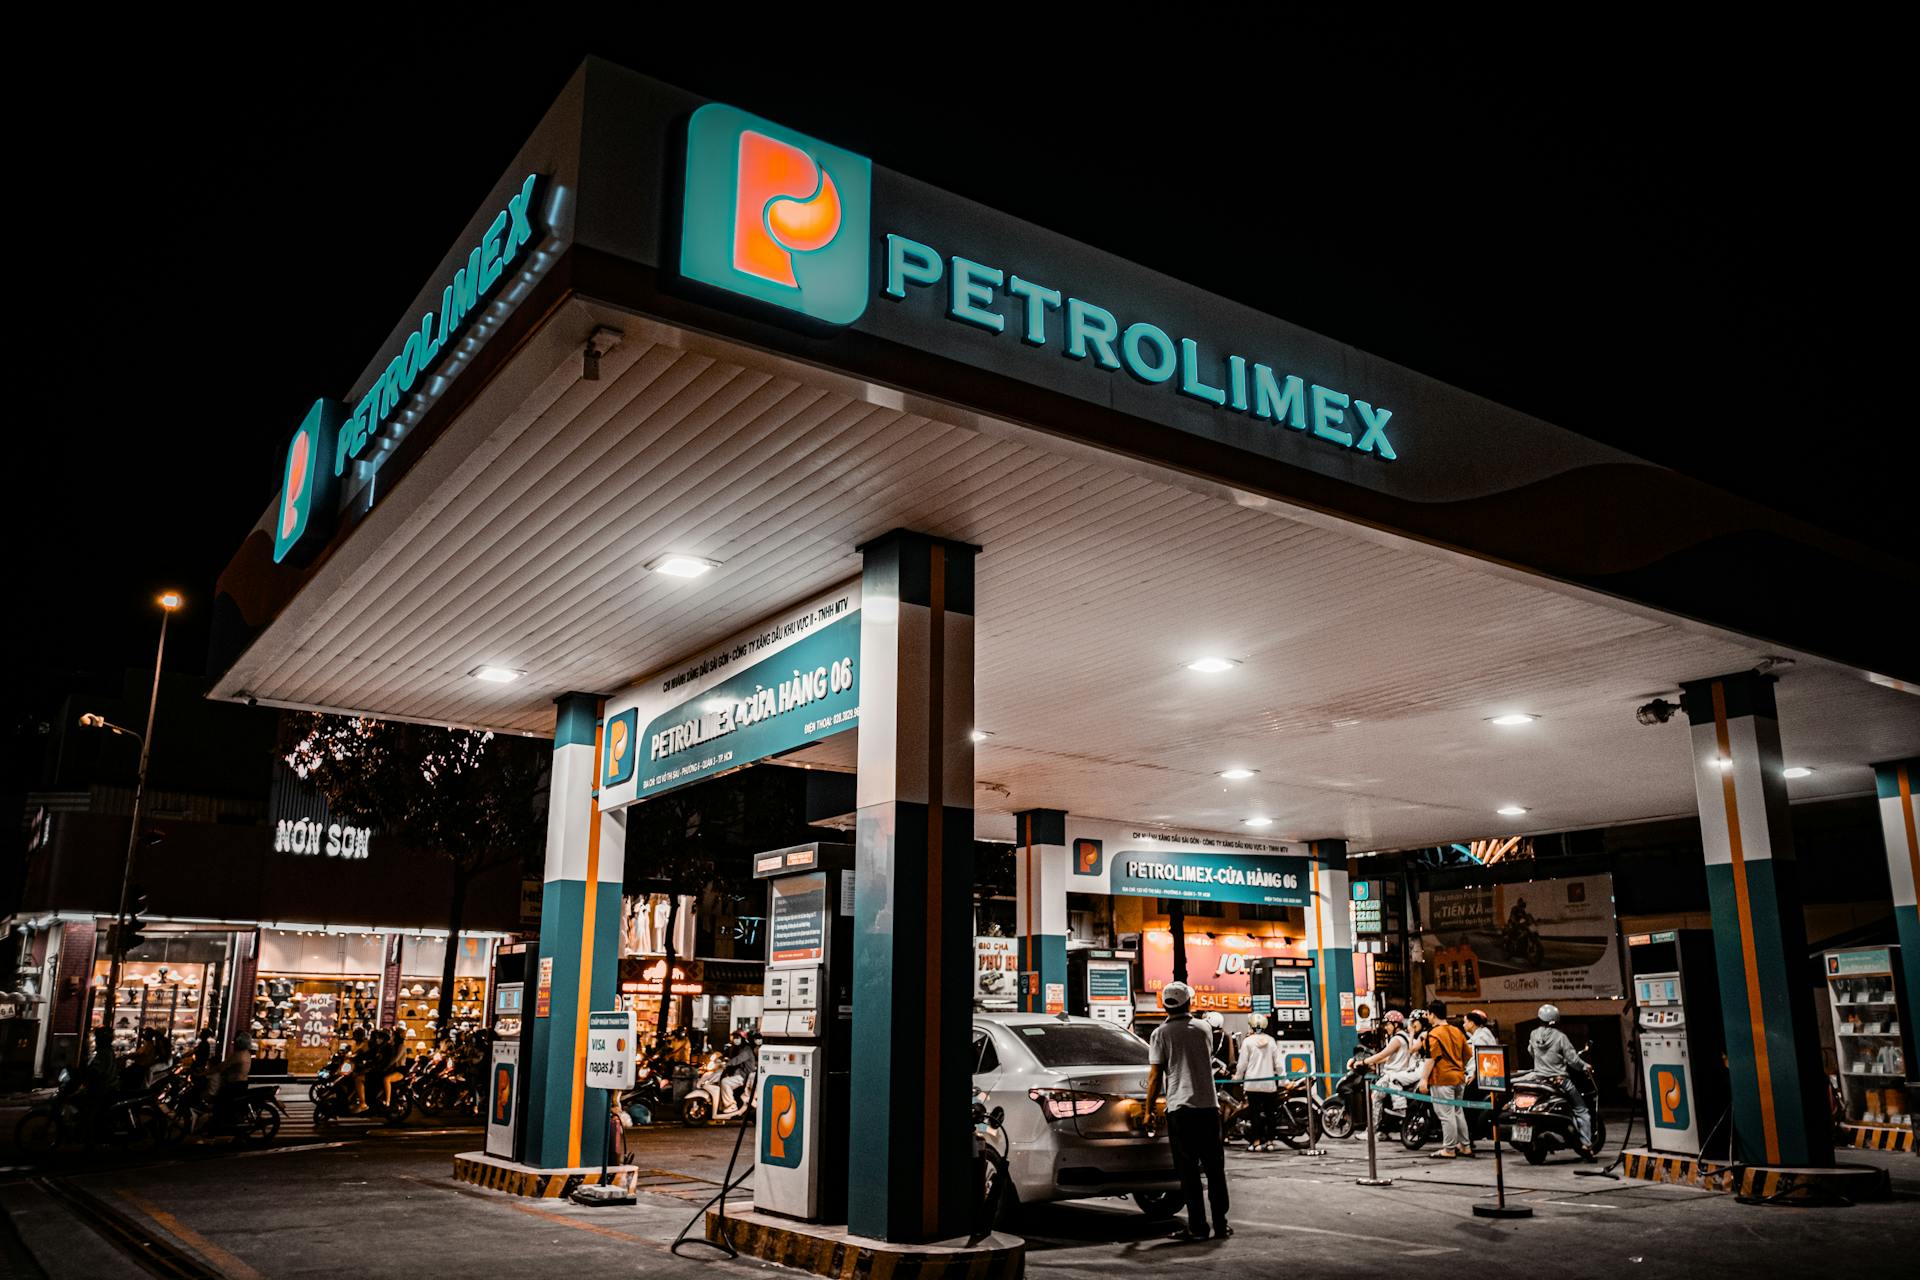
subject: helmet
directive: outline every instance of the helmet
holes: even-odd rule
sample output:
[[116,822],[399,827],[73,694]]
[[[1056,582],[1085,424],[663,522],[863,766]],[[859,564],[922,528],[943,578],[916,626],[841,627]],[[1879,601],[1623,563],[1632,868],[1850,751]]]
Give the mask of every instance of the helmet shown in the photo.
[[1166,1009],[1171,1012],[1184,1010],[1190,1005],[1193,990],[1185,983],[1175,981],[1165,984],[1161,992],[1161,1000]]
[[232,1046],[235,1051],[251,1051],[253,1047],[251,1038],[243,1033],[233,1037]]
[[1556,1023],[1561,1015],[1556,1005],[1550,1004],[1544,1004],[1537,1010],[1537,1017],[1542,1023],[1551,1024]]
[[1224,1017],[1217,1011],[1209,1011],[1203,1015],[1204,1021],[1213,1029],[1217,1031],[1224,1029]]
[[1383,1016],[1383,1021],[1390,1024],[1398,1024],[1405,1022],[1405,1016],[1400,1010],[1389,1010]]

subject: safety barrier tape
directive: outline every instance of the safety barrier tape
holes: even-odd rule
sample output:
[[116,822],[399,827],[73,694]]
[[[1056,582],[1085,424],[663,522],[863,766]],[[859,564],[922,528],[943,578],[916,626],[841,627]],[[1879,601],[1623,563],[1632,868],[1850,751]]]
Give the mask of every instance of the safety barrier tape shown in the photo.
[[1243,1084],[1251,1082],[1272,1081],[1288,1081],[1304,1079],[1325,1079],[1336,1080],[1344,1078],[1344,1073],[1340,1074],[1305,1072],[1295,1072],[1276,1075],[1244,1078],[1237,1077],[1215,1078],[1214,1084]]
[[1370,1085],[1371,1090],[1376,1093],[1449,1106],[1455,1106],[1467,1109],[1481,1109],[1492,1110],[1494,1105],[1490,1100],[1454,1099],[1437,1099],[1426,1093],[1416,1093],[1403,1091],[1378,1084]]

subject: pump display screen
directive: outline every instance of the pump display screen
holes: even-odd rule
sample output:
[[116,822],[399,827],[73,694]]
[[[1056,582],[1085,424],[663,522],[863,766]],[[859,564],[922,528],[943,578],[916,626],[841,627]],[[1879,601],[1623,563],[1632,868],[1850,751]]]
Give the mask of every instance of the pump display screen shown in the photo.
[[770,961],[775,964],[818,964],[825,954],[826,907],[826,874],[817,872],[784,877],[771,881],[770,925]]

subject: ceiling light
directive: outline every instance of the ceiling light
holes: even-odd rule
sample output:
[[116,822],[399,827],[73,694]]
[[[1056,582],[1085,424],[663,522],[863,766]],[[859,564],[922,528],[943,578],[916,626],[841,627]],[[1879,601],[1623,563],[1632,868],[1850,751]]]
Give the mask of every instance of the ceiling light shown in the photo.
[[1526,713],[1511,713],[1489,718],[1490,723],[1501,726],[1515,726],[1531,723],[1539,719],[1537,715]]
[[1338,720],[1331,722],[1331,727],[1351,727],[1359,725],[1362,722],[1358,719],[1350,718]]
[[687,578],[698,578],[718,566],[719,562],[698,557],[673,554],[656,559],[644,566],[651,571],[672,577]]
[[1729,757],[1716,757],[1712,764],[1721,771],[1726,772],[1732,769],[1733,763]]
[[1796,766],[1783,769],[1783,777],[1790,779],[1798,779],[1810,776],[1815,772],[1812,768]]
[[1229,780],[1242,780],[1256,775],[1259,771],[1245,768],[1230,768],[1219,772],[1218,777]]
[[1198,659],[1187,664],[1188,669],[1198,672],[1211,674],[1225,672],[1240,664],[1235,660],[1219,657],[1209,656]]
[[470,675],[475,678],[492,683],[509,683],[525,675],[524,671],[488,665],[484,665],[471,670]]
[[979,743],[994,735],[989,731],[974,729],[968,734],[972,742]]
[[1272,825],[1273,819],[1266,817],[1251,817],[1243,820],[1244,825],[1257,828],[1263,828]]
[[1510,804],[1500,808],[1496,811],[1500,816],[1515,817],[1526,814],[1529,810],[1524,807]]

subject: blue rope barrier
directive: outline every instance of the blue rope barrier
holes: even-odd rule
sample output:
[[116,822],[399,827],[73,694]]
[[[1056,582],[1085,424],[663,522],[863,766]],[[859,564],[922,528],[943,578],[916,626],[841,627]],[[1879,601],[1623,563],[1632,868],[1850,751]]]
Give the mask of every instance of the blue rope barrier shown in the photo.
[[1455,1099],[1437,1099],[1427,1093],[1417,1093],[1404,1091],[1379,1084],[1371,1084],[1369,1089],[1376,1093],[1432,1103],[1438,1106],[1455,1106],[1468,1109],[1480,1109],[1491,1110],[1495,1107],[1491,1100]]

